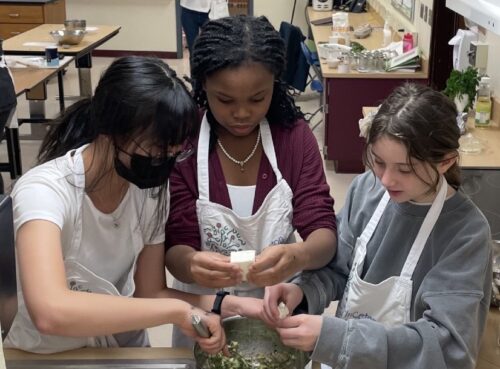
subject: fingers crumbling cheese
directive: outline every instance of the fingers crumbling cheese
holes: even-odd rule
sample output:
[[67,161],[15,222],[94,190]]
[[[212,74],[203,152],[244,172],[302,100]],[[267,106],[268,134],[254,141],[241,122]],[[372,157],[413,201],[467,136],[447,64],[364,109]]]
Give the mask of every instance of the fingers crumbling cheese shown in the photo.
[[284,302],[280,302],[278,306],[279,314],[279,319],[283,319],[287,317],[289,315],[289,311],[287,307]]
[[243,276],[243,281],[247,281],[247,275],[249,266],[255,261],[256,254],[255,250],[246,250],[242,251],[231,252],[230,257],[230,263],[236,264],[241,268]]

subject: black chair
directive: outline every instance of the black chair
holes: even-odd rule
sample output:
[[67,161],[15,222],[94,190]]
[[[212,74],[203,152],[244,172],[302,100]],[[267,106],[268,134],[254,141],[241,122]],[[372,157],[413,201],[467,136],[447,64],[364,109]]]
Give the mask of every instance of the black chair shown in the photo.
[[[15,93],[14,85],[10,74],[7,68],[0,59],[0,91],[3,91],[0,95],[0,142],[5,138],[7,143],[8,161],[7,163],[0,163],[0,172],[9,172],[11,179],[15,179],[21,172],[20,154],[18,140],[15,136],[18,134],[17,129],[13,129],[9,128],[9,125],[14,116],[17,104],[17,99]],[[3,179],[0,175],[0,193],[4,193]]]
[[301,43],[305,38],[300,28],[287,22],[281,22],[279,32],[285,43],[286,49],[286,68],[282,77],[287,84],[297,90],[303,92],[306,88],[309,71],[309,66],[301,50]]
[[0,322],[2,330],[2,341],[8,333],[17,310],[17,293],[16,274],[15,249],[12,202],[10,196],[0,195],[0,233],[1,237],[0,246]]

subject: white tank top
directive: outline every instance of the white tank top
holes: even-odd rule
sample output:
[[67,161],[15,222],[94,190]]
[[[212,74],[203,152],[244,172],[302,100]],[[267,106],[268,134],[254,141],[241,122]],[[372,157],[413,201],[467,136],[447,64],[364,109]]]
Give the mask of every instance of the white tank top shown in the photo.
[[253,205],[255,196],[255,192],[256,186],[238,186],[227,184],[232,209],[238,216],[243,217],[247,217],[252,215]]

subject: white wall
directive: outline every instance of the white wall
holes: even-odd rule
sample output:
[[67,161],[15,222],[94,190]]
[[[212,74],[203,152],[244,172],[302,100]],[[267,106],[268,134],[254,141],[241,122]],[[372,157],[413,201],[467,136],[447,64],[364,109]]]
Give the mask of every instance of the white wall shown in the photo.
[[87,25],[106,24],[122,26],[121,31],[113,38],[102,45],[99,49],[110,50],[166,51],[175,53],[177,49],[176,28],[175,0],[66,0],[66,6],[67,18],[87,19]]
[[500,68],[498,68],[499,63],[500,59],[500,35],[497,35],[491,32],[487,31],[485,36],[479,38],[483,41],[489,44],[488,51],[488,57],[487,74],[491,77],[492,81],[492,87],[494,95],[497,99],[500,99]]
[[[432,12],[433,0],[415,0],[415,9],[413,22],[408,19],[392,6],[391,0],[368,0],[368,2],[391,26],[394,30],[403,29],[407,32],[416,32],[418,35],[418,44],[424,55],[428,56],[430,50],[431,30],[431,26],[429,23],[430,12]],[[427,21],[422,17],[420,17],[420,9],[422,4],[427,9]]]

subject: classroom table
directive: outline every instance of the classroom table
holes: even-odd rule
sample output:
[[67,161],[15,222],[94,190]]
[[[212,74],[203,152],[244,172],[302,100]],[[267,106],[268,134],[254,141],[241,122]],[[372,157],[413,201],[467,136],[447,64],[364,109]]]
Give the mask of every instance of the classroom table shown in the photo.
[[[30,105],[30,118],[16,120],[10,126],[5,128],[8,158],[10,162],[0,164],[0,171],[9,171],[11,179],[15,179],[22,174],[22,166],[19,139],[18,125],[24,123],[30,123],[34,124],[48,122],[44,115],[40,116],[33,113],[32,105],[36,105],[43,104],[43,100],[30,100],[30,94],[34,91],[36,96],[39,94],[35,91],[46,90],[47,82],[56,75],[58,79],[59,101],[60,111],[63,111],[65,107],[63,78],[62,72],[75,58],[67,56],[55,67],[45,68],[26,67],[18,64],[13,67],[9,68],[13,78],[16,96],[18,97],[25,93]],[[21,139],[42,139],[45,133],[45,129],[39,125],[32,126],[32,135],[24,135]],[[13,56],[5,56],[8,61]]]
[[[80,96],[87,97],[92,96],[92,87],[90,75],[90,69],[92,66],[92,51],[119,33],[121,27],[114,25],[98,25],[87,27],[87,32],[81,42],[77,45],[58,45],[58,50],[60,54],[75,57],[75,65],[78,70],[79,78]],[[23,55],[44,55],[46,46],[56,44],[49,31],[51,31],[65,28],[63,24],[43,24],[30,30],[8,39],[3,42],[3,48],[6,55],[12,54]]]

